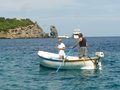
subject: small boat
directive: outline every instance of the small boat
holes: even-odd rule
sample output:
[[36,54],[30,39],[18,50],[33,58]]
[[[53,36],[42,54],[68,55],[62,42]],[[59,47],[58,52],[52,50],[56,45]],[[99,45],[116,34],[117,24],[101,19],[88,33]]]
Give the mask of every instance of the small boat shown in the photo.
[[61,68],[59,69],[98,69],[96,68],[102,69],[101,60],[100,60],[103,56],[104,58],[104,53],[102,52],[96,52],[96,56],[94,57],[82,58],[78,59],[80,58],[76,56],[65,56],[67,57],[63,60],[58,58],[60,57],[59,56],[58,54],[44,51],[38,51],[38,55],[41,59],[40,60],[40,65],[50,68],[52,68],[57,69],[61,64]]
[[77,29],[74,29],[73,34],[73,38],[77,39],[79,34],[81,33],[79,28],[75,28]]
[[58,36],[60,38],[71,38],[69,36],[65,34],[66,35]]

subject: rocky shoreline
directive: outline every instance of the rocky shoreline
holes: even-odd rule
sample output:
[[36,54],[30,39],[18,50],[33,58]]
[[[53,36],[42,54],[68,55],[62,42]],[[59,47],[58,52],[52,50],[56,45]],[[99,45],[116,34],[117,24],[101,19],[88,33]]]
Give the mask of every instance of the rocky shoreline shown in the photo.
[[6,31],[1,31],[0,34],[0,38],[5,38],[3,39],[7,38],[11,38],[9,39],[16,38],[47,38],[48,36],[48,34],[43,31],[43,29],[36,24],[31,24],[33,25],[29,25],[24,27],[19,27],[12,29],[10,29],[5,32]]
[[54,38],[58,37],[58,33],[55,26],[54,25],[50,26],[50,33],[45,33],[43,29],[36,23],[38,22],[34,22],[29,19],[14,18],[12,19],[8,18],[0,17],[0,38],[4,39],[8,39],[23,38]]

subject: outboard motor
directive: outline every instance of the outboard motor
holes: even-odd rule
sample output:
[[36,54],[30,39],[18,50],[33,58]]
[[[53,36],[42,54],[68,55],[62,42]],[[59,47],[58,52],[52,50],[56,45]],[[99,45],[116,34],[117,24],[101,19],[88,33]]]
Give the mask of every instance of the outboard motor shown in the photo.
[[104,53],[102,52],[97,52],[94,54],[98,57],[104,57]]
[[96,67],[101,70],[102,70],[101,58],[104,57],[104,53],[102,52],[96,52],[95,55],[100,58],[97,60],[97,62]]

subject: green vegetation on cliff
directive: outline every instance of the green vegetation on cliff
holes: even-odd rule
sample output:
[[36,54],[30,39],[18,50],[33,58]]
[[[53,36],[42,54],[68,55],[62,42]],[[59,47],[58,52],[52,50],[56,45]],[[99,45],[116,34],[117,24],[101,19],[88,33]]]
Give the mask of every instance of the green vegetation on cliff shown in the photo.
[[8,18],[0,17],[0,33],[1,31],[5,31],[5,32],[10,29],[13,29],[19,27],[27,26],[33,24],[35,24],[29,19],[15,19],[17,18],[12,19]]

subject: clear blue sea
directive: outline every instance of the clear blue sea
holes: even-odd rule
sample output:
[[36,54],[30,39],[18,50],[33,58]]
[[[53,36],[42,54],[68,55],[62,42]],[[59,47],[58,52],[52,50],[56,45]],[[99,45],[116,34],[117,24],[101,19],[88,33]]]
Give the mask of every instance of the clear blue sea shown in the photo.
[[[40,59],[37,54],[38,49],[57,53],[57,51],[53,49],[56,45],[56,39],[51,38],[47,39],[0,39],[0,90],[120,90],[120,37],[87,37],[88,45],[89,45],[88,50],[89,57],[90,56],[94,56],[95,51],[100,51],[104,52],[105,56],[102,60],[103,69],[101,70],[59,70],[58,74],[54,72],[57,70],[47,68],[40,66]],[[75,40],[73,39],[62,39],[65,44],[67,48],[66,52],[69,51],[69,47],[70,47],[74,44]],[[77,49],[79,48],[75,48],[71,53],[73,55],[77,55],[78,50]]]

